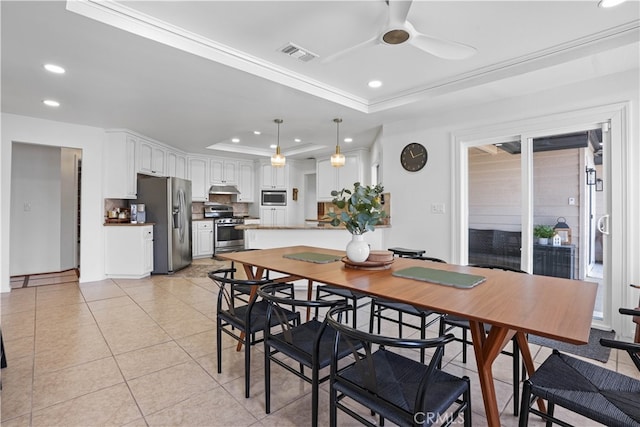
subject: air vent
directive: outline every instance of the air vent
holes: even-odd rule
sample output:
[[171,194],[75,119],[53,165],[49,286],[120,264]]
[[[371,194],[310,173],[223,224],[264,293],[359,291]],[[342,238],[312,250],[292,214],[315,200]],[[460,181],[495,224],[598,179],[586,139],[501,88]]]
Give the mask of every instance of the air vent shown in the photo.
[[283,53],[297,59],[303,62],[308,62],[318,57],[319,56],[292,43],[289,43],[278,50]]

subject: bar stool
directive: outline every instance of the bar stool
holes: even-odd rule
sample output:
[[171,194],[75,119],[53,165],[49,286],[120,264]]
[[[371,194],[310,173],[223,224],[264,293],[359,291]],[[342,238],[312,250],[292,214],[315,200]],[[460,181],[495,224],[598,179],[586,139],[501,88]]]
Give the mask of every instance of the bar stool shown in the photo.
[[396,247],[392,247],[394,248],[388,248],[388,252],[389,251],[393,252],[394,256],[410,258],[421,256],[426,252],[425,250],[415,249],[411,249]]

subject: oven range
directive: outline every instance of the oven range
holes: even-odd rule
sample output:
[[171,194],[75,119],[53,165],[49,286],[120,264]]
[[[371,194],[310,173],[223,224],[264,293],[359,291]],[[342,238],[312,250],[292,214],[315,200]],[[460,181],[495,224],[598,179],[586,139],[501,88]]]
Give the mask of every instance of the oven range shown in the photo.
[[236,230],[235,227],[244,223],[244,219],[240,217],[234,217],[232,206],[210,202],[204,203],[204,218],[213,218],[214,224],[213,231],[213,243],[214,251],[213,256],[215,257],[216,253],[235,251],[244,249],[244,230]]

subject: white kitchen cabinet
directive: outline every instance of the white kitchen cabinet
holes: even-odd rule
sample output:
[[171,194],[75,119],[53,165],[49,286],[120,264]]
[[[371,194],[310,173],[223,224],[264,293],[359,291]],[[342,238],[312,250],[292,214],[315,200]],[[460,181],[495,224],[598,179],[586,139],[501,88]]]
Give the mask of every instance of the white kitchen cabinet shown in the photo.
[[143,139],[139,139],[138,156],[139,154],[138,172],[144,174],[162,176],[166,176],[166,149],[163,147],[154,143]]
[[238,180],[237,185],[240,192],[237,196],[237,202],[252,203],[255,201],[255,183],[254,162],[242,162],[238,162]]
[[136,173],[136,150],[137,138],[129,133],[120,131],[107,131],[107,148],[104,152],[103,163],[104,178],[103,182],[104,198],[123,199],[135,199],[137,190]]
[[330,159],[317,160],[316,178],[317,196],[317,201],[332,201],[331,191],[335,190],[339,191],[345,188],[352,189],[355,182],[360,182],[363,184],[364,177],[362,163],[358,154],[345,154],[345,166],[338,168],[331,166]]
[[124,225],[113,225],[104,227],[105,233],[105,272],[107,277],[114,278],[130,278],[135,279],[149,276],[153,268],[153,225]]
[[193,258],[212,257],[214,248],[213,239],[213,220],[206,220],[204,221],[194,221],[192,229],[192,246]]
[[286,190],[288,183],[289,165],[279,168],[274,167],[269,163],[262,163],[260,167],[261,185],[261,189],[275,189]]
[[173,151],[167,151],[167,162],[166,175],[171,177],[175,177],[184,179],[187,177],[186,172],[187,169],[186,164],[186,155]]
[[192,157],[188,157],[187,179],[191,180],[192,184],[192,201],[208,201],[209,194],[208,194],[210,185],[208,175],[209,170],[208,166],[209,160],[207,157]]
[[287,225],[287,211],[286,207],[260,207],[260,217],[261,225],[268,226],[283,226]]
[[238,161],[221,159],[210,159],[210,180],[211,184],[226,185],[236,185],[238,181],[237,172],[238,174]]

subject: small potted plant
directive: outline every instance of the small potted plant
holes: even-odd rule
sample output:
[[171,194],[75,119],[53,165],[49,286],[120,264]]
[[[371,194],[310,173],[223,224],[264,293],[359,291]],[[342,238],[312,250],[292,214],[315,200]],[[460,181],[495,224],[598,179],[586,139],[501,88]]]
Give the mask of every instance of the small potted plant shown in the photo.
[[538,238],[538,243],[542,245],[548,245],[548,239],[553,237],[555,233],[553,227],[546,225],[536,225],[533,231],[534,237]]
[[373,186],[362,186],[360,182],[356,182],[353,189],[343,189],[339,191],[332,191],[331,194],[334,198],[332,202],[341,212],[331,212],[327,215],[332,218],[331,225],[338,226],[343,224],[352,235],[352,239],[347,246],[347,257],[354,262],[363,262],[368,258],[369,252],[369,246],[363,239],[363,234],[368,231],[374,231],[375,226],[384,218],[386,217],[386,213],[383,209],[380,197],[383,191],[383,186],[380,184]]

